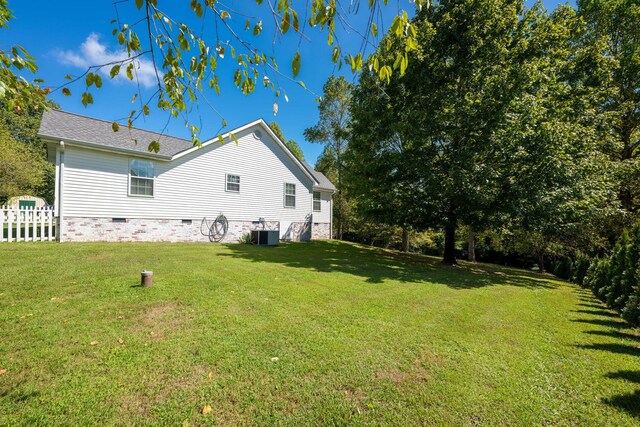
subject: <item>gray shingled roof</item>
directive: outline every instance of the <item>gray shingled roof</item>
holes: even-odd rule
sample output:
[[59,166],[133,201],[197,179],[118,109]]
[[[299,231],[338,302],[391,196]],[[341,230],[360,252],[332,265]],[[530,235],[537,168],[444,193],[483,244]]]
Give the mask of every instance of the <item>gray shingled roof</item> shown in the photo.
[[334,191],[337,191],[336,187],[333,184],[324,174],[320,172],[315,170],[310,164],[303,160],[301,162],[306,169],[311,173],[319,184],[315,186],[317,187]]
[[67,140],[101,145],[118,149],[124,149],[138,151],[149,154],[148,147],[149,143],[155,140],[160,143],[159,155],[172,156],[193,146],[192,141],[161,134],[136,128],[129,129],[125,126],[121,126],[119,132],[114,132],[112,128],[112,122],[91,118],[58,110],[51,109],[44,112],[39,132],[40,137],[58,140]]
[[[58,110],[52,109],[44,112],[39,132],[39,136],[46,139],[63,140],[100,145],[117,149],[135,150],[148,155],[153,154],[148,151],[149,142],[156,140],[160,143],[159,155],[171,157],[183,151],[193,147],[192,141],[136,128],[129,129],[125,126],[121,126],[119,132],[114,132],[112,128],[112,122],[92,118]],[[306,162],[302,161],[303,165],[307,170],[319,183],[316,187],[336,191],[336,188],[325,175],[317,171]]]

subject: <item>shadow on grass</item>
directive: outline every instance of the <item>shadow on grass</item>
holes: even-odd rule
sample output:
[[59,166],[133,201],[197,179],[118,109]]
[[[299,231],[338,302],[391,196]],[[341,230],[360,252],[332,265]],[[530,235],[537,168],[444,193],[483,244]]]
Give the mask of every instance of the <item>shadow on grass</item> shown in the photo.
[[602,309],[598,310],[571,310],[576,313],[594,315],[608,317],[618,318],[619,317],[615,312],[606,310],[605,309]]
[[[640,419],[640,389],[639,389],[632,393],[616,395],[609,398],[604,399],[605,403],[627,412],[631,415],[639,419]],[[627,381],[636,384],[640,384],[640,371],[618,371],[606,375],[607,378],[617,379]]]
[[583,323],[614,328],[619,329],[625,329],[630,327],[622,320],[600,319],[574,319],[573,322]]
[[612,330],[606,331],[594,330],[592,331],[585,331],[586,334],[596,335],[610,337],[623,340],[628,340],[633,341],[640,342],[640,336],[629,333],[622,332],[618,330]]
[[[590,316],[587,318],[577,319],[573,321],[591,325],[608,327],[607,331],[601,329],[584,331],[584,333],[612,339],[619,342],[613,342],[577,345],[575,346],[584,350],[606,351],[611,353],[627,355],[636,358],[640,361],[640,337],[630,325],[622,320],[616,312],[607,308],[604,304],[599,303],[593,296],[586,295],[579,298],[584,302],[577,305],[595,309],[582,310],[574,310],[575,313]],[[640,388],[633,392],[611,396],[603,399],[604,403],[625,412],[634,417],[640,419]],[[606,374],[607,378],[627,381],[636,384],[640,384],[640,371],[619,371]]]
[[640,357],[640,348],[631,345],[612,343],[596,343],[598,344],[578,345],[575,346],[579,348],[603,351],[607,351],[618,354],[625,354],[633,356]]
[[593,308],[601,310],[607,310],[605,305],[603,304],[605,303],[596,302],[594,303],[581,303],[577,304],[577,305],[589,308]]
[[387,280],[416,283],[426,282],[443,284],[455,289],[469,289],[493,285],[507,285],[537,288],[555,288],[549,277],[539,274],[479,264],[462,263],[458,266],[443,266],[438,258],[414,254],[407,254],[394,251],[335,241],[316,241],[307,243],[284,243],[277,247],[265,247],[237,244],[226,245],[231,252],[223,256],[242,258],[258,263],[282,264],[290,267],[313,270],[319,272],[340,272],[362,277],[369,283],[381,283]]

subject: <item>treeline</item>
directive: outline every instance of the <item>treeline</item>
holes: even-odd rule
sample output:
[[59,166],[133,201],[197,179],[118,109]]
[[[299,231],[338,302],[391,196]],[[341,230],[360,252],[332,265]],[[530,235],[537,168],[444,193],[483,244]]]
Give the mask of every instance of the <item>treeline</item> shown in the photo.
[[[54,204],[55,168],[47,160],[46,146],[38,136],[43,109],[31,107],[17,111],[6,106],[4,101],[0,101],[0,205],[4,204],[8,199],[15,196],[28,195],[41,197],[50,204]],[[58,106],[52,102],[46,102],[47,106],[53,108]]]

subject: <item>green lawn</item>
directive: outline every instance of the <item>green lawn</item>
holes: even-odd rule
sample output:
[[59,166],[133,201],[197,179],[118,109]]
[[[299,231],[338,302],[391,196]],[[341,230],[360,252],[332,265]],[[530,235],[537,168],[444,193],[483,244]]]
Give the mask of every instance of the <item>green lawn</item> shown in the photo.
[[[543,275],[483,265],[454,268],[440,266],[435,258],[410,256],[343,243],[319,242],[266,247],[206,244],[79,244],[35,243],[0,244],[0,373],[0,418],[0,425],[166,424],[357,425],[637,425],[640,421],[640,331],[631,329],[583,290]],[[154,270],[153,288],[137,287],[142,269]],[[211,406],[211,413],[202,414],[203,407]]]

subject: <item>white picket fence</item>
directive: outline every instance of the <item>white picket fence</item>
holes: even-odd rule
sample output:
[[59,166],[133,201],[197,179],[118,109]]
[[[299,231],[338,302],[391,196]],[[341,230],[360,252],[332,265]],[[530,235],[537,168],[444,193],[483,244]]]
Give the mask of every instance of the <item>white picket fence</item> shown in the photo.
[[15,208],[3,206],[0,209],[0,242],[37,241],[49,241],[54,240],[54,212],[52,208],[48,207],[39,208],[31,207]]

